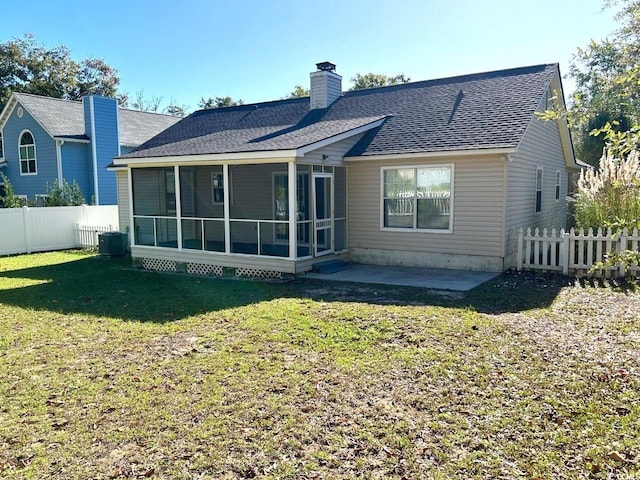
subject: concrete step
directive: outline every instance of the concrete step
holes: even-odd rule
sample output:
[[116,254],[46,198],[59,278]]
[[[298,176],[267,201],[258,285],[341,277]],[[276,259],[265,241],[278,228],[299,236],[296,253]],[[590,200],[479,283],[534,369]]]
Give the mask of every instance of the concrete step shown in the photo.
[[333,259],[313,264],[313,272],[326,274],[333,273],[347,269],[347,264],[344,260],[340,259]]

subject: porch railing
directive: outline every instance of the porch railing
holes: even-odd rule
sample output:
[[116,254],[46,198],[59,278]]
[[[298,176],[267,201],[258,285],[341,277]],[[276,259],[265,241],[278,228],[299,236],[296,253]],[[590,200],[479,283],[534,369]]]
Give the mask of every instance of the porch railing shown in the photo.
[[[229,218],[229,244],[227,245],[225,233],[225,222],[224,218],[180,217],[182,242],[178,242],[178,218],[173,216],[134,215],[134,245],[206,251],[249,255],[290,257],[289,222],[280,220],[266,220]],[[296,222],[300,247],[304,242],[302,237],[309,237],[304,224],[311,224],[311,220]],[[311,254],[302,248],[297,258],[303,258]]]

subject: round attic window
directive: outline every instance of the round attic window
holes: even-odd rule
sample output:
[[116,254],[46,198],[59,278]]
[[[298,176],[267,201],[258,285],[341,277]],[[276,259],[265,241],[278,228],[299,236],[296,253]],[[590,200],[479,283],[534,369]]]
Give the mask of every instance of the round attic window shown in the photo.
[[24,117],[23,116],[23,109],[22,107],[18,107],[17,110],[17,116],[20,118]]

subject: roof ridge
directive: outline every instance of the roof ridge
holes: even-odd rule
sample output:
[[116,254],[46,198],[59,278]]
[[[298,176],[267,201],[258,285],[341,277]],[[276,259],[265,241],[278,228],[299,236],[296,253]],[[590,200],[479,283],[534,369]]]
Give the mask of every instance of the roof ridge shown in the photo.
[[378,91],[385,89],[394,89],[407,88],[419,86],[426,86],[437,83],[457,83],[463,81],[471,81],[475,79],[481,79],[490,76],[499,76],[519,72],[523,72],[538,68],[556,67],[560,64],[557,62],[553,63],[546,63],[520,67],[493,70],[468,74],[455,75],[448,77],[444,77],[390,85],[353,90],[342,91],[342,95],[351,95],[365,92]]
[[231,111],[235,109],[240,110],[247,107],[254,107],[254,108],[271,104],[283,103],[285,102],[294,103],[304,101],[308,101],[309,97],[310,96],[287,98],[272,100],[256,102],[245,104],[222,107],[208,108],[199,109],[194,111],[193,114],[196,113],[216,111]]
[[[76,105],[81,105],[83,100],[66,99],[57,97],[53,97],[23,92],[12,92],[16,95],[26,96],[45,100],[50,101],[57,101],[75,104]],[[155,112],[146,111],[129,108],[118,105],[118,110],[123,110],[140,113],[150,114],[157,115],[165,117],[175,117],[171,115]],[[111,98],[117,100],[117,98],[113,97],[102,97],[107,98]]]
[[164,117],[176,118],[178,119],[183,118],[185,117],[181,117],[173,115],[161,113],[142,110],[132,109],[133,108],[122,107],[118,105],[118,109],[122,111],[127,111],[135,113],[140,113],[147,114],[156,115]]
[[22,92],[11,92],[15,95],[27,96],[32,97],[48,100],[61,101],[61,102],[74,103],[81,103],[81,101],[79,100],[67,99],[56,97],[47,96],[43,95],[39,95],[30,93]]

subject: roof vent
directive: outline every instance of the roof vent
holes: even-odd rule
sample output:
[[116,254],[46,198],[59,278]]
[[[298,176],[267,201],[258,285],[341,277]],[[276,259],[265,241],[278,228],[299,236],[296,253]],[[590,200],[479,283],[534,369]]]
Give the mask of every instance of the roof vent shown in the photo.
[[310,108],[315,109],[326,108],[341,96],[341,76],[335,73],[336,65],[330,62],[316,63],[317,71],[310,73]]

